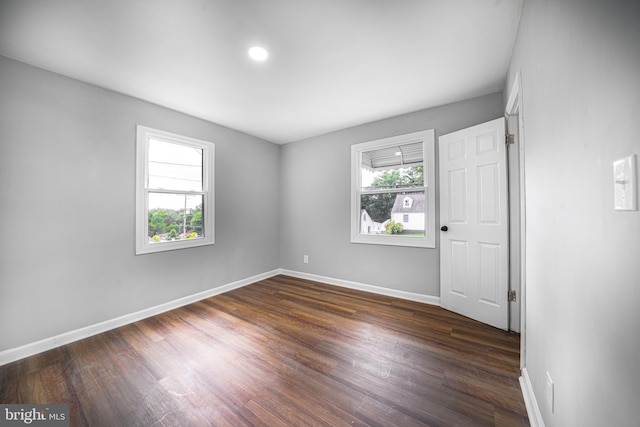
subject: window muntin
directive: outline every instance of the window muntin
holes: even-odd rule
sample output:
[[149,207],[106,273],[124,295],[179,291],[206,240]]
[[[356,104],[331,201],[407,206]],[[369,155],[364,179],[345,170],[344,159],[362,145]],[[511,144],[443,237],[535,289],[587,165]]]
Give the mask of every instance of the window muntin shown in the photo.
[[426,131],[352,145],[352,242],[406,246],[435,247],[435,226],[434,219],[435,211],[434,130]]
[[214,244],[213,189],[214,143],[207,142],[145,127],[137,126],[137,178],[136,201],[136,253],[140,254]]

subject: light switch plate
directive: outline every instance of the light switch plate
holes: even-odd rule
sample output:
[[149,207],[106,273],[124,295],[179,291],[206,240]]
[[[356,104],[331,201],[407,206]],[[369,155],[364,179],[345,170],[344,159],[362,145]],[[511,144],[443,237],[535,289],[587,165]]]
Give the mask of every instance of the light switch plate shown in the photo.
[[638,210],[637,197],[637,191],[636,154],[632,155],[613,162],[614,196],[614,209],[624,211],[634,211]]

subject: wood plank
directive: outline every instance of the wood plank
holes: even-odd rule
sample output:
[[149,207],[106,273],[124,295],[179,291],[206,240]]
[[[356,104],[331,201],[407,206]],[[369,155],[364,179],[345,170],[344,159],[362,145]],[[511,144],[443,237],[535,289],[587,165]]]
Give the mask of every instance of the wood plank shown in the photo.
[[0,367],[0,403],[69,403],[72,425],[239,426],[445,426],[449,425],[524,426],[529,425],[518,382],[519,337],[454,314],[438,307],[285,276],[276,276],[172,311]]

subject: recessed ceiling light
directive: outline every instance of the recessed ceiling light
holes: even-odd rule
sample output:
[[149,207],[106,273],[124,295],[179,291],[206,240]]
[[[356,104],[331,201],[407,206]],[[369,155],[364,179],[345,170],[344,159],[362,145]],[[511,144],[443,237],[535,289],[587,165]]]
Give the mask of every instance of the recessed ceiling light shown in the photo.
[[249,49],[248,53],[251,58],[257,61],[263,61],[267,59],[268,57],[268,52],[267,50],[263,48],[258,46],[254,46]]

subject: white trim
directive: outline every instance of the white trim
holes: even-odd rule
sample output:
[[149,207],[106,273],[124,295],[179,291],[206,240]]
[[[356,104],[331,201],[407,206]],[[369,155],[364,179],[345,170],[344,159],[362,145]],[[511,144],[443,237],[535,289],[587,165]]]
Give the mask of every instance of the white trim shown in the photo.
[[519,103],[520,85],[520,74],[518,71],[514,77],[514,81],[511,88],[506,105],[505,110],[508,114],[512,114],[517,111],[517,107]]
[[521,335],[520,354],[520,368],[525,370],[527,357],[526,348],[526,201],[525,168],[525,147],[524,124],[523,98],[522,80],[520,70],[515,74],[513,83],[510,91],[505,109],[505,114],[509,115],[518,113],[518,141],[519,149],[520,213],[520,331]]
[[521,305],[520,312],[521,320],[520,324],[521,334],[520,365],[521,369],[521,376],[519,380],[530,424],[533,427],[545,427],[544,422],[526,366],[526,262],[526,223],[525,170],[524,125],[521,73],[517,71],[508,98],[505,109],[507,115],[518,113],[519,164],[520,178],[520,282],[521,290],[520,301]]
[[[351,145],[351,243],[415,247],[435,248],[436,244],[435,211],[435,195],[436,191],[435,178],[435,133],[433,129],[420,131]],[[423,159],[422,163],[426,169],[424,176],[424,186],[413,188],[407,191],[425,192],[426,208],[425,213],[425,237],[376,235],[365,235],[360,233],[360,195],[362,191],[361,178],[362,152],[417,142],[423,142]],[[370,192],[393,193],[401,193],[403,189],[389,189]]]
[[[135,234],[136,250],[136,255],[146,254],[209,245],[213,245],[215,241],[215,147],[214,143],[143,126],[136,125],[136,226]],[[151,190],[148,186],[148,152],[150,139],[154,139],[184,146],[201,148],[203,152],[203,168],[202,191],[192,193],[203,195],[203,217],[204,237],[198,238],[153,244],[149,243],[148,232],[148,195]],[[190,192],[153,189],[153,191],[175,194],[188,194]]]
[[544,421],[536,399],[527,369],[523,368],[521,371],[522,375],[519,380],[528,416],[531,427],[545,427]]
[[0,366],[95,335],[157,315],[196,302],[263,280],[282,274],[294,277],[316,281],[347,288],[433,305],[440,306],[440,297],[420,294],[371,285],[319,275],[278,268],[274,270],[256,275],[201,292],[183,297],[152,307],[54,336],[0,352]]
[[95,335],[193,303],[266,279],[282,274],[300,278],[323,282],[338,286],[434,305],[440,305],[440,297],[419,294],[380,287],[334,278],[278,268],[274,270],[256,275],[201,292],[183,297],[175,300],[112,319],[47,338],[15,348],[10,349],[0,352],[0,366]]
[[179,298],[175,300],[119,317],[81,328],[18,347],[0,352],[0,366],[30,356],[101,333],[175,309],[217,295],[281,274],[279,269],[274,270],[243,279],[201,292]]
[[95,335],[151,317],[196,302],[263,280],[282,274],[294,277],[322,282],[342,287],[434,305],[440,306],[440,297],[425,295],[376,286],[323,276],[279,268],[274,270],[256,275],[201,292],[183,297],[152,307],[54,336],[0,352],[0,366]]
[[340,279],[324,276],[284,269],[280,269],[280,274],[321,282],[346,288],[368,292],[427,304],[440,306],[440,297],[420,294],[404,291],[381,287]]

